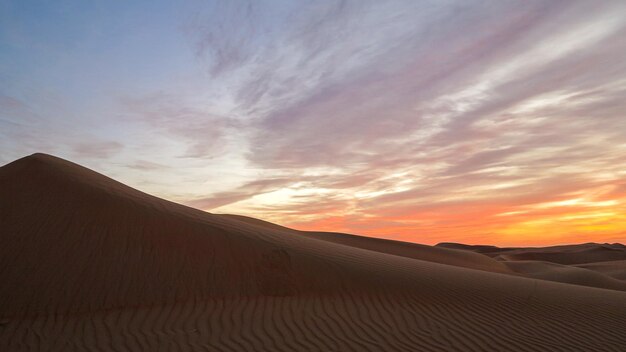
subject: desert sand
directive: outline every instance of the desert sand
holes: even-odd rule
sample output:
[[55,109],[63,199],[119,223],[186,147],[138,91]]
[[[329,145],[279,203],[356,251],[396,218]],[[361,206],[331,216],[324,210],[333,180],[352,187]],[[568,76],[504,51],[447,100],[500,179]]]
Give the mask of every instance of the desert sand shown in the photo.
[[303,232],[242,216],[211,214],[153,197],[71,162],[37,153],[0,167],[0,351],[480,351],[626,351],[626,248],[619,244],[588,244],[542,248],[504,248],[450,244],[429,246],[336,233]]

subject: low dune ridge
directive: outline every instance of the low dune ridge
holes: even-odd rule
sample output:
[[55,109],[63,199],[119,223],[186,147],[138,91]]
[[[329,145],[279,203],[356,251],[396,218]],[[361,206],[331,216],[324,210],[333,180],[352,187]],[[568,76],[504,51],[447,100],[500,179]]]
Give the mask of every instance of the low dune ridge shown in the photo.
[[507,266],[498,261],[483,255],[452,249],[447,249],[413,243],[366,237],[340,233],[318,232],[304,232],[305,236],[348,246],[415,259],[431,262],[485,271],[504,273],[512,273]]
[[616,279],[626,281],[626,260],[618,260],[616,261],[607,261],[574,265],[577,267],[595,271],[606,275]]
[[538,260],[566,265],[591,263],[605,261],[626,260],[626,248],[623,244],[617,243],[610,244],[588,243],[572,245],[565,245],[545,247],[527,248],[500,248],[495,246],[477,245],[469,245],[454,243],[440,243],[435,246],[437,247],[459,249],[484,254],[499,260]]
[[531,248],[500,248],[495,246],[475,245],[468,245],[453,243],[440,243],[436,247],[456,249],[486,255],[500,262],[506,266],[514,273],[531,278],[608,289],[626,291],[626,247],[618,243],[608,244],[591,243]]
[[36,154],[0,167],[0,351],[44,350],[49,351],[383,351],[620,351],[626,344],[626,292],[527,278],[511,269],[502,258],[457,248],[439,248],[335,233],[301,232],[250,218],[206,213],[148,195],[78,165],[49,155]]
[[519,248],[501,248],[496,246],[490,245],[470,245],[458,243],[442,242],[444,243],[439,243],[434,247],[444,248],[448,248],[462,250],[471,251],[487,255],[491,255],[495,256],[501,253],[518,249]]
[[573,246],[552,247],[533,249],[517,249],[505,252],[496,257],[496,259],[501,258],[505,260],[541,260],[566,265],[591,263],[603,261],[626,260],[626,247],[619,244],[601,244],[592,243],[588,244]]
[[590,270],[588,268],[558,264],[549,262],[535,261],[507,261],[503,263],[513,271],[527,277],[571,284],[617,290],[626,291],[626,281],[598,271]]

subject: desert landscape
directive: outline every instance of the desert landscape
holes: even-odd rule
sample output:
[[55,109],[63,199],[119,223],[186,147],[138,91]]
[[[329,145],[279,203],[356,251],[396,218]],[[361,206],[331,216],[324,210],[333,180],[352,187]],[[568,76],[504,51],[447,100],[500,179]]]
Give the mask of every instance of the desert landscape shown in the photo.
[[0,167],[0,345],[3,351],[479,351],[623,351],[626,344],[626,246],[591,243],[541,248],[504,248],[446,243],[430,246],[337,233],[298,231],[248,217],[207,213],[145,194],[76,164],[47,154],[33,154]]
[[626,352],[626,0],[383,0],[136,0],[132,1],[0,0],[0,352],[160,352],[173,351],[232,352],[364,352]]

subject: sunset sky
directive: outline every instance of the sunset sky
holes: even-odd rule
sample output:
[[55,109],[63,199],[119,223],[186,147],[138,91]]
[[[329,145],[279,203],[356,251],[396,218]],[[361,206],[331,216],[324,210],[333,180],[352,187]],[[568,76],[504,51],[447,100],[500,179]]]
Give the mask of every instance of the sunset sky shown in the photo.
[[46,1],[0,0],[0,164],[37,152],[45,152],[77,162],[148,193],[211,212],[249,215],[299,229],[337,231],[430,244],[447,241],[504,245],[539,245],[581,242],[626,242],[626,1],[469,1],[465,0],[399,1]]

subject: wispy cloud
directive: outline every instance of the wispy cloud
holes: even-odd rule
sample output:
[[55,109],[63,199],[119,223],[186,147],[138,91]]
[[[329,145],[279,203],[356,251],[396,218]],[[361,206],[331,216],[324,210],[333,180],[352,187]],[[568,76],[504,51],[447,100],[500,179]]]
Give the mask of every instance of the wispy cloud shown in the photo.
[[[292,15],[277,35],[262,25],[264,17],[248,4],[244,9],[247,27],[237,34],[254,37],[240,42],[232,66],[221,64],[229,36],[205,36],[210,27],[197,33],[212,42],[201,50],[209,62],[212,53],[220,74],[239,79],[234,100],[248,117],[247,128],[251,131],[249,161],[261,169],[281,170],[289,179],[275,195],[283,204],[273,204],[270,192],[265,201],[237,196],[236,205],[218,210],[240,210],[310,229],[334,218],[323,228],[433,239],[443,235],[458,236],[453,231],[487,232],[486,239],[496,234],[505,221],[495,215],[532,204],[595,187],[602,173],[613,180],[622,177],[615,163],[623,151],[623,116],[619,111],[623,109],[626,45],[622,3],[611,1],[595,7],[583,2],[471,3],[401,3],[339,2],[332,5],[311,5],[315,10]],[[305,181],[294,189],[292,183],[301,175],[315,175],[315,181]]]
[[111,157],[123,149],[123,145],[121,143],[113,141],[91,141],[87,142],[80,142],[72,146],[74,154],[78,157],[87,158],[106,159]]

